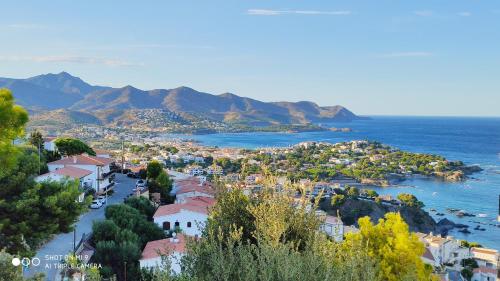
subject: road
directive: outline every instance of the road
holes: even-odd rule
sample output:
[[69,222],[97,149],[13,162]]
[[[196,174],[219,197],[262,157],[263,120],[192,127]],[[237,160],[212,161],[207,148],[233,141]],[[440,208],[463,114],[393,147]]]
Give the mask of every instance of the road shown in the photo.
[[[39,272],[43,272],[46,276],[46,280],[55,280],[58,272],[56,265],[61,263],[60,257],[63,257],[73,251],[74,233],[64,233],[56,235],[54,238],[39,249],[35,257],[40,260],[40,265],[30,267],[24,272],[25,277],[30,277]],[[89,234],[92,229],[92,222],[105,219],[104,218],[105,205],[99,209],[89,209],[89,211],[81,215],[76,225],[76,243],[78,243],[84,234]],[[129,178],[122,174],[117,173],[115,180],[116,182],[113,195],[108,198],[107,205],[122,203],[125,197],[132,192],[132,190],[135,186],[135,179]]]

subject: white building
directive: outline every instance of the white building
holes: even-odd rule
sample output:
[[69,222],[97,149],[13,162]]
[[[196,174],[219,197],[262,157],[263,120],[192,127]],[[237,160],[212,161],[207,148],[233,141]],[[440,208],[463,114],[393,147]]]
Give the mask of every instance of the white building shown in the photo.
[[196,177],[192,177],[186,179],[175,181],[174,184],[176,198],[176,202],[183,202],[188,198],[197,197],[201,197],[214,198],[214,191],[211,186],[209,182],[203,181]]
[[223,171],[222,167],[218,166],[211,166],[206,168],[206,171],[208,175],[223,175]]
[[84,199],[84,190],[88,187],[92,187],[92,172],[88,170],[70,166],[68,166],[37,176],[35,179],[36,182],[49,181],[55,181],[74,180],[78,180],[80,185],[80,189],[82,192],[77,200],[82,203]]
[[470,253],[471,251],[471,255],[477,262],[479,267],[484,267],[497,269],[498,267],[499,254],[497,250],[492,249],[482,248],[472,247]]
[[186,244],[186,238],[182,235],[178,235],[175,237],[153,241],[148,242],[145,247],[142,253],[141,259],[139,261],[141,268],[156,268],[160,269],[165,265],[165,259],[169,259],[166,262],[170,262],[171,268],[172,273],[177,274],[181,273],[181,265],[180,261],[185,252]]
[[112,175],[112,171],[110,169],[110,164],[114,162],[112,159],[94,156],[90,156],[85,154],[80,154],[82,155],[77,155],[63,158],[61,159],[47,164],[50,172],[53,172],[59,169],[66,167],[74,167],[87,170],[93,172],[88,177],[86,182],[91,182],[92,186],[97,193],[102,193],[112,186],[113,182],[111,175]]
[[57,149],[56,145],[55,144],[55,140],[58,138],[56,137],[51,136],[49,137],[44,137],[43,140],[43,148],[48,151],[56,151]]
[[496,281],[497,279],[497,273],[498,275],[497,269],[485,267],[479,267],[474,269],[473,270],[473,275],[471,279],[471,281]]
[[216,199],[203,197],[187,198],[184,202],[160,206],[155,213],[153,217],[154,222],[165,231],[173,231],[180,230],[183,234],[196,237],[202,236],[201,235],[208,217],[209,208],[214,205]]
[[339,217],[331,216],[328,215],[324,217],[324,221],[320,226],[320,231],[324,232],[325,233],[329,236],[333,238],[336,242],[339,242],[343,240],[344,232],[344,226],[342,221]]
[[429,250],[437,263],[441,265],[447,263],[453,263],[462,259],[460,252],[465,252],[460,250],[465,248],[460,247],[460,241],[450,236],[444,237],[437,235],[433,235],[433,233],[427,234],[421,233],[417,233],[420,239]]
[[184,172],[192,176],[196,176],[201,175],[205,172],[204,171],[201,166],[190,166],[185,168]]

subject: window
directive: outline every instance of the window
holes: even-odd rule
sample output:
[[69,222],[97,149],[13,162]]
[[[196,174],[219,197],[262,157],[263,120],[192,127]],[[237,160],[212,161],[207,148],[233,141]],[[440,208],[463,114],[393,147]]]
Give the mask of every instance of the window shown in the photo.
[[187,222],[187,227],[190,228],[191,226],[191,222]]
[[166,230],[170,230],[170,222],[166,221],[167,222],[163,222],[163,229]]
[[180,226],[180,224],[177,220],[175,223],[175,228],[179,228]]

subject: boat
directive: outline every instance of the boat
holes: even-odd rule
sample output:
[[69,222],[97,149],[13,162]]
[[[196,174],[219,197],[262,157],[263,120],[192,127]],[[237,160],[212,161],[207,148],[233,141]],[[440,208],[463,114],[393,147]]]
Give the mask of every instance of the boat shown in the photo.
[[483,213],[479,213],[478,215],[477,213],[477,217],[487,217],[488,215]]

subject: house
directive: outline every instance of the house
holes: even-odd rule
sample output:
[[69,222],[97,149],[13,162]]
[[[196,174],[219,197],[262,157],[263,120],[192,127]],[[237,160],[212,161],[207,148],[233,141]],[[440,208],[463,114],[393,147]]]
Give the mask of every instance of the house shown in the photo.
[[254,184],[258,183],[263,180],[263,179],[262,175],[258,174],[252,174],[245,177],[245,183],[250,184]]
[[53,152],[53,151],[57,151],[57,147],[55,143],[55,140],[58,138],[54,136],[48,136],[43,138],[43,147],[45,150]]
[[442,237],[438,235],[434,235],[431,231],[431,234],[417,233],[421,242],[423,242],[426,248],[428,248],[437,263],[441,265],[444,264],[457,262],[459,259],[460,241],[453,238],[452,236]]
[[181,259],[185,252],[186,246],[186,238],[182,235],[176,235],[175,237],[159,240],[151,241],[147,243],[142,253],[141,259],[139,260],[140,268],[148,269],[150,268],[161,267],[164,263],[164,259],[167,258],[169,259],[171,266],[172,273],[177,274],[181,273]]
[[473,269],[473,275],[471,279],[471,281],[496,281],[498,272],[496,268],[492,268],[484,267],[480,266],[480,267]]
[[190,166],[185,168],[184,172],[192,176],[196,176],[201,175],[205,172],[204,171],[200,166],[194,165],[196,166]]
[[106,150],[98,149],[93,149],[96,154],[97,157],[107,158],[111,158],[111,152]]
[[471,255],[477,262],[479,267],[493,268],[497,270],[498,266],[499,254],[497,250],[484,248],[472,247],[470,253],[471,251]]
[[342,221],[340,217],[337,217],[328,215],[324,217],[324,221],[320,226],[320,231],[324,232],[325,233],[332,238],[337,242],[339,242],[343,240],[344,230],[344,226]]
[[73,167],[90,171],[93,173],[88,176],[87,182],[91,183],[91,187],[98,193],[103,193],[114,185],[114,177],[113,173],[110,168],[110,164],[114,162],[112,159],[104,158],[102,157],[92,156],[85,154],[80,154],[82,155],[77,155],[66,157],[56,161],[51,162],[47,164],[50,172],[53,172],[59,169],[66,167]]
[[153,217],[154,222],[165,231],[174,231],[179,230],[184,234],[191,236],[197,237],[201,236],[204,227],[208,216],[209,208],[215,204],[215,199],[204,197],[192,197],[194,198],[189,198],[180,203],[175,203],[173,204],[160,206],[156,211]]
[[74,180],[78,180],[80,185],[80,190],[82,191],[78,199],[79,202],[83,202],[84,198],[85,190],[92,187],[92,171],[71,166],[60,168],[50,172],[37,176],[35,179],[36,182],[40,182],[49,180],[54,181],[62,181],[67,179]]
[[181,202],[188,198],[195,197],[203,197],[214,198],[215,192],[211,185],[211,183],[203,180],[202,178],[194,177],[185,178],[178,180],[174,181],[174,187],[171,192],[176,195],[176,202]]
[[222,167],[215,165],[217,166],[211,166],[206,168],[206,171],[208,175],[221,175],[223,174],[223,170]]
[[434,267],[439,267],[440,265],[439,263],[433,255],[431,251],[430,251],[428,247],[427,248],[426,246],[425,251],[421,258],[423,262],[430,265]]
[[195,164],[196,163],[201,164],[205,163],[205,159],[204,158],[200,156],[198,156],[194,157]]

